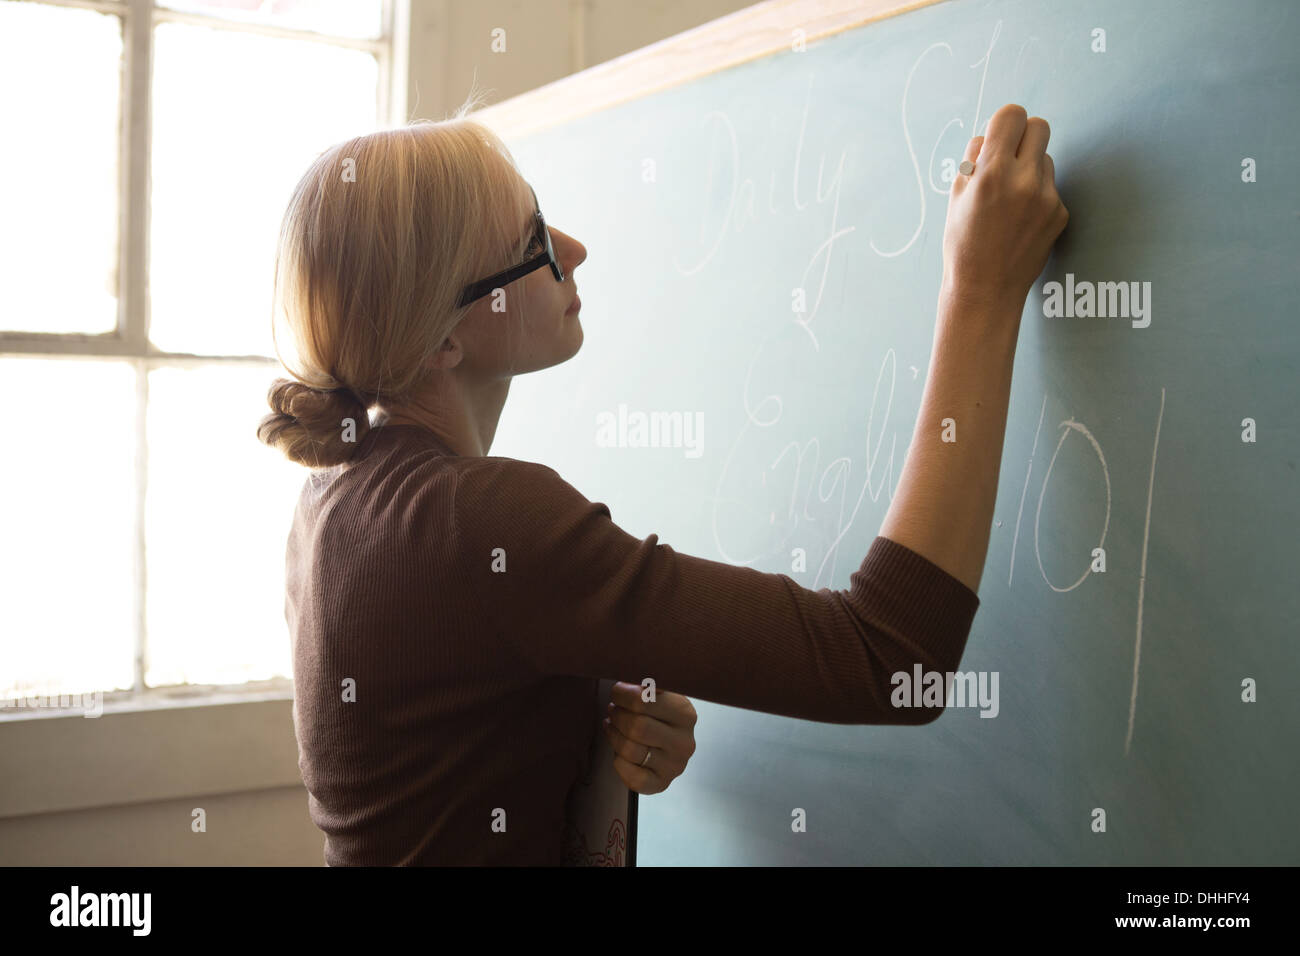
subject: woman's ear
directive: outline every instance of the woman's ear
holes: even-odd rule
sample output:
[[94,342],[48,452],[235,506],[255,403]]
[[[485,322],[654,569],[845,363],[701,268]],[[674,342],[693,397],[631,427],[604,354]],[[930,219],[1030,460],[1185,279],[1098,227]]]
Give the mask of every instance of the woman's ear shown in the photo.
[[464,356],[458,336],[453,333],[447,336],[433,354],[425,362],[425,367],[432,370],[453,368],[461,362]]

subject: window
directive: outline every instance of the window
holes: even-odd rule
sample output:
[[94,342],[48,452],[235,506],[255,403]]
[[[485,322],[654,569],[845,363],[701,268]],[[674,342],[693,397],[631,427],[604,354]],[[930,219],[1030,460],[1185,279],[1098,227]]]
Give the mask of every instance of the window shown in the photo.
[[280,373],[269,330],[275,242],[291,189],[316,155],[334,142],[393,121],[394,0],[0,0],[0,268],[0,406],[6,410],[0,497],[0,700],[102,691],[124,699],[150,688],[286,682],[290,661],[283,611],[284,544],[305,471],[256,440],[268,384]]

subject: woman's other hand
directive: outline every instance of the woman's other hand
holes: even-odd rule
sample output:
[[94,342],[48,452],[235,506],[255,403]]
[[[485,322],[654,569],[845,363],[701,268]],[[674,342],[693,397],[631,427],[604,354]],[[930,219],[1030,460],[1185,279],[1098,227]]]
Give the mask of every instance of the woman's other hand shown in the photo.
[[698,716],[689,699],[679,694],[657,690],[655,702],[643,701],[641,685],[616,681],[612,686],[611,698],[603,724],[605,734],[614,752],[615,769],[628,788],[636,793],[653,794],[664,791],[684,770],[695,749],[693,730]]

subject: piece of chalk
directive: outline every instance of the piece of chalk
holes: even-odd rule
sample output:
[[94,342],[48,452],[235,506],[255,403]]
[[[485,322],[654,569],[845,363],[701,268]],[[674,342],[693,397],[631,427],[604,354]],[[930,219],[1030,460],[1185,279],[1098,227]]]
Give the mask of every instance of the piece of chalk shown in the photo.
[[969,176],[975,171],[975,164],[968,160],[963,160],[959,167],[959,171],[961,174]]

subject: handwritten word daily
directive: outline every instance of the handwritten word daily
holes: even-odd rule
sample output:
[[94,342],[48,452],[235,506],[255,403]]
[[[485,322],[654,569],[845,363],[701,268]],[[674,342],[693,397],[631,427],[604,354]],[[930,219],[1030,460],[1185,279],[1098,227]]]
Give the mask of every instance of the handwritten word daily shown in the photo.
[[[721,219],[710,239],[707,218],[701,221],[699,230],[700,244],[707,247],[699,259],[685,263],[674,250],[674,266],[681,275],[690,276],[702,271],[720,250],[725,239],[760,221],[760,211],[754,206],[758,188],[753,178],[739,176],[743,166],[739,137],[730,116],[724,111],[714,109],[703,118],[702,123],[714,124],[714,137],[725,137],[721,170],[715,153],[711,152],[703,196],[713,196],[721,190],[714,181],[730,184],[730,193]],[[816,290],[812,309],[794,320],[809,336],[814,348],[819,350],[820,346],[812,325],[822,305],[831,270],[832,254],[836,240],[854,231],[855,226],[839,227],[841,194],[848,149],[842,149],[833,174],[827,179],[825,150],[819,157],[815,205],[830,204],[829,235],[820,243],[800,270],[794,286]],[[813,79],[810,74],[798,135],[794,143],[792,172],[789,183],[791,201],[795,211],[802,212],[811,206],[801,191],[803,158]],[[774,169],[769,176],[768,199],[763,214],[776,214],[777,174]],[[702,202],[695,205],[703,217],[710,217],[716,211],[714,202]],[[685,242],[676,240],[669,244],[676,251]]]
[[1043,285],[1043,315],[1048,318],[1067,317],[1130,318],[1134,328],[1147,328],[1151,321],[1151,282],[1076,282],[1073,273],[1067,273],[1064,285],[1056,280]]

